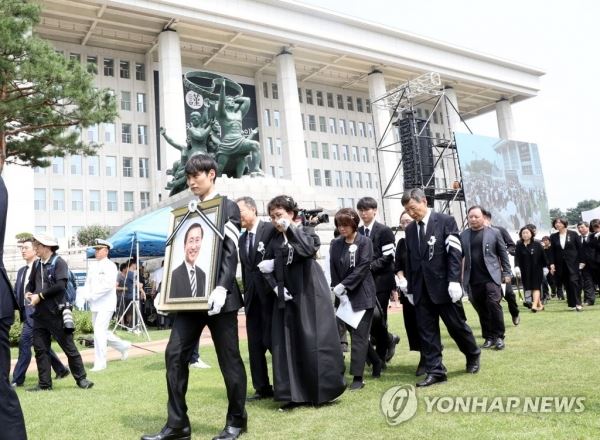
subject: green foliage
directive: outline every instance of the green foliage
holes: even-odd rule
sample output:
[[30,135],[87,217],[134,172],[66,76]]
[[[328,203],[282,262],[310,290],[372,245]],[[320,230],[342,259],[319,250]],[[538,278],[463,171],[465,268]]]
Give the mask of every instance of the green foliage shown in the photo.
[[575,224],[582,220],[581,212],[593,209],[600,206],[600,201],[596,200],[584,200],[579,202],[575,208],[571,208],[567,209],[566,216],[570,224]]
[[33,236],[33,234],[29,232],[20,232],[15,235],[16,240],[20,242],[21,241],[28,239],[31,239]]
[[80,229],[77,234],[77,238],[80,244],[86,246],[90,246],[94,244],[96,239],[106,239],[110,234],[110,227],[106,226],[98,225],[92,225]]
[[51,157],[75,154],[82,155],[95,155],[99,145],[82,142],[78,127],[86,127],[103,122],[112,122],[117,115],[116,101],[108,89],[94,89],[93,77],[78,61],[66,59],[43,40],[29,33],[39,21],[40,9],[38,5],[20,0],[0,0],[0,172],[5,162],[34,167],[48,167]]
[[15,315],[15,320],[9,331],[9,342],[10,346],[18,346],[18,344],[21,332],[21,327],[22,327],[18,312]]
[[563,211],[559,208],[553,208],[549,210],[549,214],[551,219],[559,218],[561,217],[565,217],[565,215]]
[[[73,316],[76,330],[75,334],[75,338],[80,335],[89,335],[93,334],[93,329],[90,311],[73,310]],[[18,346],[20,336],[22,329],[22,325],[17,312],[16,314],[15,321],[9,331],[9,344],[14,347]]]

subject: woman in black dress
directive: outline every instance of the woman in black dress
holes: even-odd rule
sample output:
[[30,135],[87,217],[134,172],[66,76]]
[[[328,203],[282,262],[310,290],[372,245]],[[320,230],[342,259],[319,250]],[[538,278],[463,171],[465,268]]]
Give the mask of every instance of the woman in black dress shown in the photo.
[[519,234],[520,239],[517,243],[515,251],[515,258],[514,265],[520,269],[523,286],[524,290],[528,290],[532,291],[532,302],[531,311],[535,313],[544,309],[541,299],[541,289],[544,277],[543,271],[549,264],[541,242],[534,240],[535,233],[531,227],[525,226],[520,229]]
[[552,225],[557,231],[550,236],[551,250],[550,272],[555,275],[557,287],[560,288],[564,285],[567,295],[567,299],[568,307],[577,311],[582,311],[581,300],[580,275],[580,270],[582,263],[580,251],[580,242],[579,235],[574,231],[567,229],[569,221],[565,218],[555,218]]
[[[340,299],[340,307],[342,307],[349,301],[353,312],[365,311],[356,328],[347,324],[346,326],[351,336],[351,353],[350,372],[354,379],[350,387],[351,391],[360,389],[364,386],[363,374],[369,349],[369,337],[375,303],[375,295],[376,289],[370,266],[373,256],[372,241],[367,237],[357,232],[360,221],[358,213],[349,208],[342,208],[335,216],[335,226],[341,235],[332,242],[330,249],[330,262],[331,284],[334,293]],[[371,350],[373,357],[378,355]]]
[[265,250],[265,258],[258,266],[277,297],[273,310],[272,333],[272,356],[275,400],[285,402],[281,409],[289,409],[302,404],[316,405],[334,400],[345,391],[344,362],[330,292],[323,271],[315,259],[319,246],[318,238],[312,229],[295,224],[298,212],[298,206],[291,197],[281,195],[271,200],[267,208],[273,224],[278,231]]

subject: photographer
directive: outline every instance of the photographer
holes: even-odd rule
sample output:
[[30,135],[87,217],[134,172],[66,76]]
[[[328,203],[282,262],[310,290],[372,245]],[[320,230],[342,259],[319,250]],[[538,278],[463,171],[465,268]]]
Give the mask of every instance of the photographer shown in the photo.
[[29,391],[52,390],[52,384],[49,354],[51,335],[55,338],[67,356],[70,369],[79,387],[85,389],[91,388],[94,384],[86,378],[86,374],[82,359],[73,340],[73,333],[74,327],[68,304],[65,305],[66,284],[68,277],[68,267],[65,261],[55,253],[59,247],[57,241],[51,236],[44,234],[35,234],[34,239],[34,245],[36,253],[40,259],[33,266],[26,289],[26,298],[29,306],[34,306],[35,310],[32,316],[34,321],[33,340],[39,379],[38,385]]

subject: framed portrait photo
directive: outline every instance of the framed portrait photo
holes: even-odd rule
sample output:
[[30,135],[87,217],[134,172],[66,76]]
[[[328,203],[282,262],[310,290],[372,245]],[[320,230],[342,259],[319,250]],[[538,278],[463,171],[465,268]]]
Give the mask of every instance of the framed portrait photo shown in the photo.
[[198,209],[202,211],[206,218],[201,217],[197,212],[189,212],[187,206],[172,210],[169,236],[178,229],[170,244],[166,247],[164,265],[164,273],[158,309],[165,312],[208,310],[208,296],[216,285],[222,246],[220,239],[209,225],[207,219],[214,224],[219,231],[223,231],[223,199],[219,197],[198,204]]

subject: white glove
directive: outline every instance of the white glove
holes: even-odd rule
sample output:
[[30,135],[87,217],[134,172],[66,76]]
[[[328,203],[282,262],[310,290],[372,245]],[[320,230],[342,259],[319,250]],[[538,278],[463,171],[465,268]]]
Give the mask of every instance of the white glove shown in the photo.
[[346,291],[345,287],[340,283],[333,288],[333,292],[338,298],[344,295],[345,295]]
[[579,270],[583,270],[585,267],[585,263],[579,263]]
[[452,302],[456,302],[460,300],[462,298],[463,292],[461,284],[458,282],[449,282],[448,292],[452,300]]
[[547,277],[547,276],[549,273],[549,269],[546,267],[544,267],[543,270],[543,276],[546,277]]
[[271,273],[274,271],[274,259],[269,259],[271,260],[264,260],[260,262],[257,266],[261,272],[266,274]]
[[413,294],[409,294],[404,292],[404,294],[409,302],[410,304],[414,306],[414,301]]
[[513,271],[515,275],[516,276],[521,277],[521,271],[519,267],[517,266],[515,266]]
[[[284,293],[283,291],[284,301],[288,301],[293,299],[293,298],[289,293],[289,292],[285,286],[284,289]],[[278,290],[277,285],[273,290],[276,295],[278,294]]]
[[227,291],[224,287],[220,286],[216,286],[209,296],[208,301],[209,308],[208,315],[211,316],[220,313],[223,306],[224,306],[226,299]]
[[291,223],[289,222],[291,221],[285,218],[281,218],[277,220],[276,223],[282,227],[284,231],[288,231],[287,230]]
[[399,278],[401,277],[398,277],[397,282],[397,286],[402,292],[406,294],[408,285],[407,280],[405,277]]

